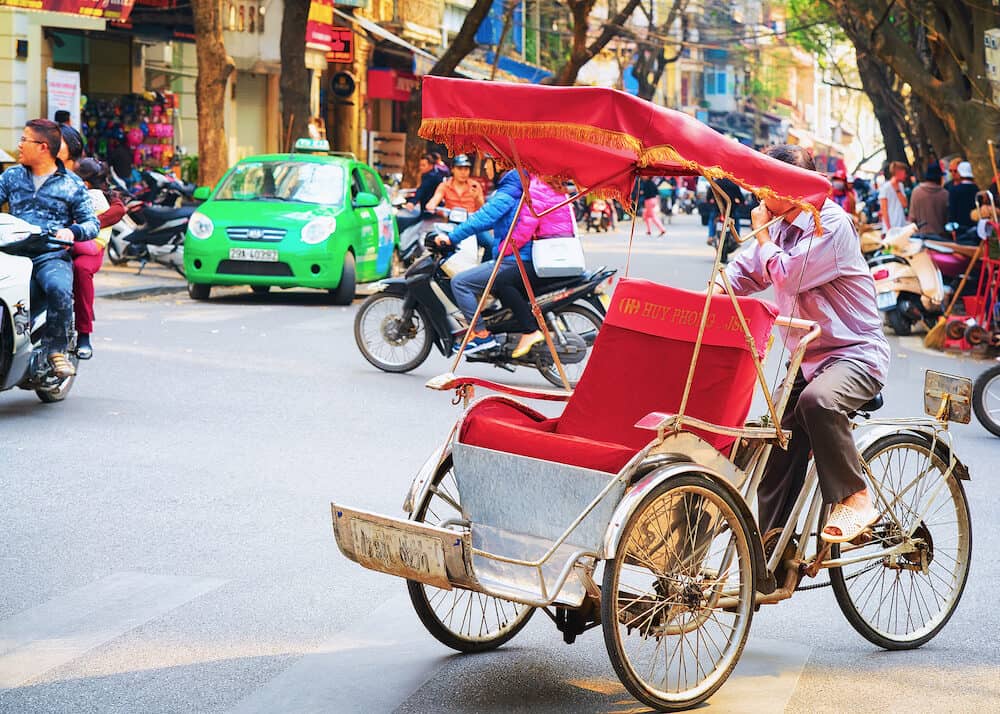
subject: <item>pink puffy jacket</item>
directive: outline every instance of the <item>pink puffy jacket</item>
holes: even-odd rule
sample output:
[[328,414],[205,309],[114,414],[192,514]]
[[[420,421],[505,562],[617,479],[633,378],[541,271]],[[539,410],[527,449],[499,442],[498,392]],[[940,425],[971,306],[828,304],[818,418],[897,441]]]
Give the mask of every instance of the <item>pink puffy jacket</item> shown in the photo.
[[[515,222],[512,237],[513,244],[519,250],[532,240],[550,237],[565,237],[574,235],[574,219],[571,205],[567,205],[540,218],[535,216],[529,208],[526,197]],[[529,191],[535,213],[539,213],[566,200],[567,196],[564,192],[556,191],[537,177],[532,175],[529,186]],[[513,248],[509,246],[504,252],[504,256],[513,255]]]

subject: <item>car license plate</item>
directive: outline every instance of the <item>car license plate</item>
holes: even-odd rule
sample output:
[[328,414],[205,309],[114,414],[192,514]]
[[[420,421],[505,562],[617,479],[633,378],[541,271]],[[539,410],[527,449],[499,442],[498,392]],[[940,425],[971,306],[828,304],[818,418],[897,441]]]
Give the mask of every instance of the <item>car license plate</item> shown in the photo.
[[894,308],[897,303],[897,295],[893,292],[885,292],[877,294],[877,306],[879,310],[886,310]]
[[442,545],[439,540],[425,535],[408,532],[401,529],[354,518],[351,522],[351,533],[358,562],[365,567],[444,588],[451,589],[447,576]]
[[242,260],[260,262],[278,262],[278,250],[241,248],[231,248],[229,252],[229,258],[233,260]]

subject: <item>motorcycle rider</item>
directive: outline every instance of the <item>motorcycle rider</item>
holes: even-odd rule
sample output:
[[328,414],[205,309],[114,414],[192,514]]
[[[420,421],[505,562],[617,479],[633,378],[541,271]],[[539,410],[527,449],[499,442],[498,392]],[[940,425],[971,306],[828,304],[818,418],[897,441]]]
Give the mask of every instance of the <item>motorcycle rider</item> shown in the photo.
[[[19,164],[7,169],[0,177],[0,205],[8,202],[10,214],[50,232],[61,241],[86,241],[94,239],[98,234],[99,224],[83,181],[67,170],[58,158],[62,137],[58,124],[46,119],[34,119],[26,123],[19,144]],[[66,356],[73,317],[73,274],[70,252],[64,247],[49,245],[30,256],[33,261],[32,278],[44,292],[47,304],[46,343],[49,361],[56,377],[61,379],[73,376],[76,370]]]
[[[438,235],[434,240],[438,245],[459,244],[463,240],[489,229],[493,230],[493,255],[499,255],[499,250],[517,216],[523,192],[521,181],[516,171],[511,170],[499,175],[493,162],[487,161],[487,176],[492,172],[496,190],[489,200],[463,223],[457,226],[449,236]],[[494,267],[494,260],[481,263],[460,273],[452,279],[451,284],[456,303],[469,321],[475,314],[480,295],[484,292]],[[474,326],[474,334],[465,351],[470,354],[497,347],[497,342],[485,327],[485,323],[481,316]],[[501,257],[502,263],[500,273],[512,271],[519,272],[513,253]],[[531,261],[530,240],[520,250],[522,260]]]

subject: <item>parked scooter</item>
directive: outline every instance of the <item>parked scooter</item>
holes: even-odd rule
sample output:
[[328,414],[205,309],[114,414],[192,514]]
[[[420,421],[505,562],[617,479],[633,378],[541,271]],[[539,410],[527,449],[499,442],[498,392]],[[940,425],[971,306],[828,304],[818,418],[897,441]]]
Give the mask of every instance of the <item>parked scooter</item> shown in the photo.
[[996,436],[1000,437],[1000,364],[996,364],[978,376],[974,384],[972,401],[974,411],[982,426]]
[[927,241],[916,235],[918,225],[912,223],[891,229],[881,240],[881,252],[868,261],[875,284],[878,308],[885,314],[886,321],[896,334],[902,336],[909,335],[914,324],[923,319],[929,327],[934,325],[943,311],[945,288],[941,273],[931,257],[933,251],[946,251],[947,247],[939,247],[932,241]]
[[[385,372],[409,372],[422,364],[435,346],[446,358],[466,328],[464,317],[454,303],[449,276],[442,266],[453,256],[450,248],[444,249],[431,243],[427,253],[408,269],[404,277],[384,280],[377,284],[379,291],[364,301],[356,316],[354,330],[356,342],[366,360]],[[571,385],[578,380],[606,311],[603,285],[615,274],[615,270],[602,268],[578,277],[540,281],[536,297]],[[559,373],[545,342],[535,345],[527,355],[514,360],[512,353],[519,341],[518,327],[510,310],[495,303],[484,311],[483,316],[487,327],[499,343],[498,348],[465,356],[467,361],[487,363],[512,372],[516,366],[535,368],[553,385],[563,386]]]
[[184,277],[183,256],[183,245],[189,219],[196,209],[194,205],[175,208],[130,202],[128,211],[118,223],[113,226],[107,249],[108,259],[115,265],[121,265],[133,260],[139,261],[139,273],[151,261],[172,268]]
[[[0,213],[0,392],[16,387],[34,391],[41,401],[50,403],[62,401],[69,394],[76,377],[58,378],[53,374],[43,336],[45,331],[46,315],[43,301],[32,302],[31,278],[33,265],[31,259],[20,254],[40,242],[68,245],[35,227],[8,214]],[[76,354],[76,334],[70,335],[70,346],[66,356],[75,368],[79,369],[79,360]]]

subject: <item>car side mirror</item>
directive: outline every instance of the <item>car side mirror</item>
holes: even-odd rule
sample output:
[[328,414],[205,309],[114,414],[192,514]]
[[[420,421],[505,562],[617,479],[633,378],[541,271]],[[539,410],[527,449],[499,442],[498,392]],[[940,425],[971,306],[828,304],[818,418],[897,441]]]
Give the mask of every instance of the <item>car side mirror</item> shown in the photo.
[[207,186],[200,186],[193,191],[193,196],[194,200],[203,201],[207,200],[210,196],[212,191],[211,187]]
[[373,208],[379,205],[380,201],[375,195],[369,192],[359,192],[354,199],[353,204],[355,208]]

